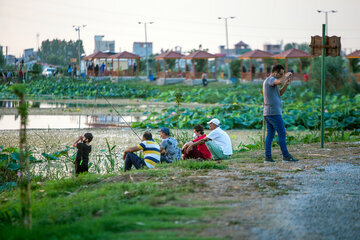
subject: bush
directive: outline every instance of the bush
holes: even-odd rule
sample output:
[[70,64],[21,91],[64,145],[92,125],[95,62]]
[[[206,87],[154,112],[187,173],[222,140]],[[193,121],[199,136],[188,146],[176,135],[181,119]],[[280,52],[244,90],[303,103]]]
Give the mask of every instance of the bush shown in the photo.
[[[344,68],[345,64],[343,58],[339,56],[340,57],[326,57],[325,60],[325,88],[327,91],[334,92],[347,85],[348,84],[347,79],[347,77],[344,72]],[[321,87],[321,70],[322,72],[321,65],[321,59],[319,56],[318,58],[314,58],[314,60],[312,66],[313,72],[314,86],[318,91]]]
[[233,77],[238,78],[236,79],[240,78],[241,65],[241,61],[242,60],[239,59],[231,61],[230,65],[231,75]]
[[42,66],[40,64],[36,63],[34,65],[33,63],[32,72],[35,74],[40,74],[42,71]]

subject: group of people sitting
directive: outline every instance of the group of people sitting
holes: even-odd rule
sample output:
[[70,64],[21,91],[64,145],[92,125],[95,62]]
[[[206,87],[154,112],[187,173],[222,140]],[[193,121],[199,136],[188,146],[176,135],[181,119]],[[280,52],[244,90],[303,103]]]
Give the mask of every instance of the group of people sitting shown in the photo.
[[[199,125],[194,126],[193,131],[194,140],[187,142],[180,148],[176,139],[171,136],[169,128],[165,127],[161,128],[159,131],[162,141],[160,145],[154,140],[152,135],[149,131],[145,131],[142,136],[142,142],[135,146],[127,148],[124,152],[123,158],[125,162],[124,165],[124,171],[130,171],[133,165],[137,169],[144,168],[155,168],[158,163],[171,163],[181,159],[196,159],[201,160],[212,159],[216,160],[229,159],[232,154],[232,146],[230,138],[227,133],[220,128],[220,121],[215,118],[208,122],[210,131],[209,136],[205,134],[203,126]],[[74,162],[76,175],[88,171],[88,167],[89,155],[91,151],[91,147],[90,143],[94,137],[91,133],[87,133],[83,136],[79,136],[72,145],[78,149],[76,159]],[[143,157],[136,154],[134,154],[139,151],[143,151]]]
[[[137,170],[144,167],[151,168],[155,168],[158,163],[171,163],[180,159],[181,159],[181,154],[183,159],[198,159],[202,160],[211,159],[218,160],[225,159],[229,159],[232,154],[232,147],[230,138],[227,133],[220,128],[220,121],[217,119],[212,119],[208,124],[211,131],[209,135],[205,135],[203,126],[197,125],[193,127],[194,135],[193,133],[194,140],[188,142],[184,144],[181,149],[178,145],[178,141],[173,137],[171,136],[169,128],[164,127],[159,130],[162,141],[160,145],[154,140],[152,134],[148,131],[144,132],[141,143],[135,146],[127,148],[124,152],[123,158],[125,162],[124,167],[124,171],[130,171],[133,165]],[[134,153],[138,151],[143,151],[144,156],[142,158]]]

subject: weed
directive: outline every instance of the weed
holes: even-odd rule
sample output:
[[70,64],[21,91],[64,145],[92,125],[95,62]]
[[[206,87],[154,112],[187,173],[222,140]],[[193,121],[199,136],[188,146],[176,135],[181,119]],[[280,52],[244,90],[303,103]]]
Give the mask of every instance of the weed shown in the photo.
[[227,166],[214,161],[205,161],[187,160],[181,160],[174,163],[172,163],[173,167],[177,167],[185,169],[195,170],[204,169],[218,169],[220,170],[229,168]]

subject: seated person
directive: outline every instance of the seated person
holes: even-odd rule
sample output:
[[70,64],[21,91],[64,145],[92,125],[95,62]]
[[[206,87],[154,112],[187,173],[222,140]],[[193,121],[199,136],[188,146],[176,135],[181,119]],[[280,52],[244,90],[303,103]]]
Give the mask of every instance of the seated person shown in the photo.
[[[124,171],[129,171],[133,165],[134,165],[136,169],[139,169],[143,167],[154,168],[155,168],[156,164],[160,163],[160,146],[153,140],[151,132],[145,131],[142,137],[142,141],[139,145],[132,147],[127,148],[124,152],[123,158],[125,161],[124,167]],[[140,150],[144,150],[144,158],[141,158],[135,154],[133,153]]]
[[191,143],[188,147],[186,151],[188,154],[195,146],[200,145],[205,143],[208,149],[211,153],[214,160],[229,159],[232,154],[232,146],[230,138],[227,133],[222,130],[219,126],[220,126],[220,121],[215,118],[208,122],[210,130],[212,130],[208,136],[196,142]]
[[191,143],[196,142],[206,137],[206,134],[204,134],[204,130],[203,126],[199,125],[195,125],[197,126],[194,126],[194,140],[189,142],[185,143],[181,150],[182,150],[183,155],[183,159],[191,159],[189,158],[196,159],[211,159],[212,156],[206,145],[206,144],[197,145],[197,146],[187,153],[185,152]]
[[176,139],[172,137],[170,137],[170,132],[169,128],[165,127],[164,127],[159,130],[160,134],[160,137],[163,139],[160,145],[161,158],[161,162],[164,162],[171,163],[180,159],[180,148],[178,147],[178,143]]

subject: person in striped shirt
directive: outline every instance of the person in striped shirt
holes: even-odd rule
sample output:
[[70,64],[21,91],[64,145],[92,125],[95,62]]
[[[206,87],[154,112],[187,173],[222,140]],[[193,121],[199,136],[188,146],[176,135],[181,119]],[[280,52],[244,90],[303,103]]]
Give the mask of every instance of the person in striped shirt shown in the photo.
[[[138,169],[145,167],[151,168],[155,168],[156,164],[160,163],[160,146],[153,140],[152,135],[149,131],[144,132],[144,133],[142,137],[142,142],[136,146],[127,148],[124,153],[123,158],[125,161],[124,171],[128,171],[132,169],[133,164],[135,168]],[[139,151],[141,150],[144,152],[144,159],[138,156],[133,152]]]

